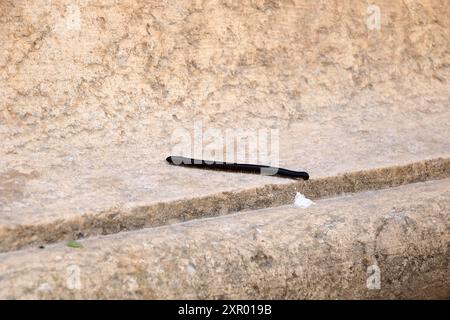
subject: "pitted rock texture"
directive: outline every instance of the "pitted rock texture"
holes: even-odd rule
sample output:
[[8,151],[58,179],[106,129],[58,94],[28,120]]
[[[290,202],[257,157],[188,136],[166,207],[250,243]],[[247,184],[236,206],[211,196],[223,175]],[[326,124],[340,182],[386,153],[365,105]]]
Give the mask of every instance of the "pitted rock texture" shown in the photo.
[[[29,1],[1,1],[0,6],[0,195],[0,250],[9,250],[69,238],[122,231],[209,215],[287,203],[299,189],[318,197],[447,177],[450,157],[449,36],[450,11],[448,1],[377,1],[381,15],[381,30],[370,30],[367,25],[369,15],[367,1],[247,1],[33,0]],[[306,188],[284,179],[217,172],[206,172],[170,167],[164,161],[175,145],[171,134],[183,127],[191,134],[194,122],[201,122],[204,129],[280,129],[280,165],[310,172],[313,181]]]
[[[175,127],[191,127],[193,119],[202,120],[207,126],[253,128],[315,123],[343,125],[354,114],[384,106],[392,113],[401,112],[419,117],[423,114],[439,114],[448,109],[450,64],[450,2],[443,0],[396,1],[383,0],[377,1],[381,14],[381,30],[369,29],[367,23],[370,16],[367,1],[266,0],[178,1],[107,0],[20,0],[0,2],[0,114],[1,154],[31,152],[62,148],[68,145],[93,147],[138,142],[150,149],[163,148]],[[389,115],[373,112],[360,121],[370,121],[378,117],[389,120]]]
[[[66,239],[97,235],[288,203],[298,190],[313,198],[449,177],[450,127],[450,3],[446,0],[391,1],[379,0],[381,29],[370,29],[367,23],[372,14],[366,1],[265,0],[181,1],[107,0],[19,0],[0,3],[0,250],[11,250]],[[338,209],[310,209],[320,216],[300,217],[291,208],[197,222],[148,231],[117,235],[111,238],[85,241],[86,251],[74,252],[58,245],[45,252],[26,251],[0,254],[0,297],[179,297],[179,287],[184,285],[183,297],[448,297],[448,179],[430,186],[426,184],[393,191],[361,195],[362,202],[349,206],[337,199]],[[313,179],[307,184],[267,177],[193,171],[168,166],[163,160],[173,149],[172,134],[181,128],[190,131],[198,121],[206,128],[280,130],[280,165],[309,171]],[[377,260],[385,278],[382,291],[367,291],[364,287],[366,265]],[[84,291],[68,289],[67,272],[75,271],[66,262],[81,266]],[[275,242],[259,242],[258,229]],[[335,267],[347,260],[344,270]],[[249,230],[258,221],[263,226]],[[319,269],[307,271],[310,263]],[[300,254],[307,260],[294,259]],[[191,247],[184,247],[187,238]]]
[[435,298],[450,298],[450,256],[448,251],[450,243],[450,180],[445,179],[318,201],[308,209],[299,209],[292,205],[236,214],[80,241],[82,248],[69,248],[63,243],[40,249],[25,250],[0,254],[0,298],[43,299],[97,298],[206,299],[288,299]]

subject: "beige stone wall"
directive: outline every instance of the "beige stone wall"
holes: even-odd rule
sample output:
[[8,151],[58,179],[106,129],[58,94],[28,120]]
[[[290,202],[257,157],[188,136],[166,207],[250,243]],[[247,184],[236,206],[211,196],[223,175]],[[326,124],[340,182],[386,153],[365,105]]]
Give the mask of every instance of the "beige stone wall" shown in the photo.
[[[0,253],[0,298],[117,298],[449,298],[449,231],[450,111],[450,0],[202,0],[0,0],[0,251],[15,251]],[[168,165],[164,159],[172,151],[171,134],[179,127],[192,131],[194,121],[201,121],[204,128],[280,129],[279,158],[281,167],[309,171],[311,181],[295,181],[269,176],[187,169]],[[82,268],[85,291],[68,290],[66,272],[69,262]],[[381,267],[383,283],[381,291],[367,291],[367,267],[375,262]],[[297,191],[316,201],[316,205],[304,211],[290,206]],[[82,239],[83,249],[68,248],[63,240]],[[318,199],[369,190],[363,194],[332,199]],[[435,179],[443,180],[395,188],[391,187]],[[380,28],[372,23],[379,8]],[[238,212],[264,207],[266,211]]]
[[287,126],[292,123],[329,121],[342,108],[342,118],[387,104],[394,110],[407,113],[412,104],[420,117],[420,105],[426,104],[426,112],[449,107],[442,102],[448,100],[450,68],[450,2],[446,0],[393,1],[383,0],[374,1],[381,9],[381,30],[367,29],[368,1],[334,1],[302,0],[282,1],[260,0],[242,1],[226,0],[222,1],[64,0],[0,0],[0,133],[2,154],[41,149],[62,144],[94,145],[128,143],[145,139],[156,147],[177,126],[191,126],[193,119],[202,120],[205,125],[246,127]]

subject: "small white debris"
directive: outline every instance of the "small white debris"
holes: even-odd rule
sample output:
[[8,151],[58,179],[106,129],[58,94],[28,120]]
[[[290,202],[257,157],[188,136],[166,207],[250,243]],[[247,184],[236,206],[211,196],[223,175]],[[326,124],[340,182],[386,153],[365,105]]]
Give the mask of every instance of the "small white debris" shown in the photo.
[[294,204],[296,207],[303,208],[307,208],[312,205],[315,204],[313,201],[307,198],[302,194],[298,192],[297,193],[295,197]]

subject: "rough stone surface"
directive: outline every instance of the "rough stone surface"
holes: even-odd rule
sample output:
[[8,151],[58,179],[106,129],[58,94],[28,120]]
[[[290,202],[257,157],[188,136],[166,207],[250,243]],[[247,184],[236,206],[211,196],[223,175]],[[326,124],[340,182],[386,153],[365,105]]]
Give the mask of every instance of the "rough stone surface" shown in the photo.
[[[183,182],[173,176],[173,180],[163,181],[168,177],[158,172],[154,176],[160,184],[153,184],[154,194],[147,188],[116,189],[117,185],[108,185],[112,181],[107,179],[102,184],[108,187],[112,195],[103,193],[95,189],[69,189],[66,197],[47,197],[55,192],[61,193],[61,189],[53,189],[44,200],[39,192],[34,193],[28,198],[22,197],[19,202],[12,202],[21,206],[14,210],[4,210],[0,216],[0,251],[14,250],[29,245],[41,245],[64,239],[75,239],[94,235],[115,233],[120,231],[139,229],[145,227],[162,225],[196,218],[220,215],[243,210],[263,208],[291,203],[298,191],[314,199],[338,195],[344,193],[378,189],[420,181],[450,177],[450,158],[419,162],[409,165],[361,171],[306,181],[281,183],[278,179],[259,176],[252,178],[239,174],[233,174],[242,183],[230,186],[230,177],[225,173],[217,174],[216,181],[212,179],[208,171],[194,170],[187,179],[196,179],[200,186],[187,180]],[[17,199],[17,195],[23,195],[13,188],[20,188],[22,181],[33,178],[33,174],[26,175],[13,172],[4,180],[14,187],[5,189],[14,194],[12,199]],[[187,196],[181,199],[169,200],[160,193],[178,192]],[[139,178],[141,183],[151,184],[155,180]],[[122,200],[125,192],[127,197],[134,197],[140,201]],[[38,182],[37,186],[42,188],[42,182]],[[245,185],[245,181],[254,182]],[[123,180],[125,184],[131,181]]]
[[[57,240],[128,230],[201,216],[287,203],[298,189],[313,197],[326,196],[448,176],[448,160],[450,156],[449,40],[450,6],[448,1],[376,1],[381,10],[381,30],[368,30],[367,1],[318,2],[314,0],[288,1],[222,1],[35,0],[31,1],[2,1],[0,5],[0,193],[0,250],[16,249],[28,244],[40,244]],[[215,172],[196,171],[168,166],[163,160],[173,149],[172,133],[180,127],[192,132],[194,121],[201,121],[204,128],[280,129],[280,164],[295,169],[306,169],[312,176],[311,184],[306,186],[277,178]],[[352,174],[362,169],[370,173]]]
[[[450,3],[446,0],[376,1],[381,13],[381,30],[367,28],[371,13],[367,1],[267,0],[180,1],[132,0],[17,0],[0,2],[0,252],[62,240],[104,234],[289,203],[298,190],[313,199],[351,192],[377,189],[415,182],[449,177],[450,145]],[[25,251],[1,255],[0,297],[177,297],[181,286],[186,297],[448,297],[448,179],[437,182],[335,200],[324,200],[310,212],[318,216],[300,216],[289,207],[122,235],[111,238],[86,241],[86,248],[76,252],[57,246],[41,252]],[[168,166],[164,161],[177,143],[171,135],[183,128],[192,134],[194,123],[201,123],[204,129],[280,130],[279,165],[308,171],[313,179],[306,183],[259,176],[190,170]],[[364,290],[365,268],[376,259],[386,280],[381,291]],[[82,266],[84,290],[67,291],[63,274],[69,260]],[[266,242],[255,230],[262,230],[272,241]],[[262,228],[250,229],[261,219]],[[137,241],[130,246],[128,237]]]
[[[146,141],[148,149],[162,147],[175,126],[191,127],[193,118],[212,126],[254,128],[316,123],[342,125],[355,113],[365,114],[361,122],[390,121],[390,114],[403,113],[419,119],[424,113],[438,115],[448,108],[450,65],[450,4],[447,0],[377,1],[381,15],[381,30],[369,30],[367,23],[369,17],[367,1],[265,0],[180,0],[176,1],[142,0],[18,0],[0,2],[0,113],[2,141],[1,153],[13,154],[82,145],[96,147]],[[368,110],[379,107],[387,108],[387,114]],[[398,134],[393,127],[389,134]]]
[[[0,298],[209,298],[289,298],[450,298],[450,179],[445,179],[321,200],[307,209],[296,208],[292,205],[212,218],[79,241],[83,247],[76,249],[67,247],[64,243],[50,246],[43,249],[31,249],[0,254]],[[380,289],[367,289],[367,283],[378,267],[380,271]]]

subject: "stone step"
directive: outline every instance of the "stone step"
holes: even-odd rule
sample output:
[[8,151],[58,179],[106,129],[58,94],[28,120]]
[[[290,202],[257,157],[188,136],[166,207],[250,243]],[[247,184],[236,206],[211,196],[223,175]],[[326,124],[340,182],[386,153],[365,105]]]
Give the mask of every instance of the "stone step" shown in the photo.
[[[36,176],[15,172],[8,173],[5,177],[6,192],[12,194],[0,213],[0,251],[16,250],[28,246],[38,246],[63,240],[77,239],[95,235],[108,234],[179,222],[204,217],[222,215],[238,211],[265,208],[291,203],[296,193],[300,192],[313,199],[334,196],[345,193],[372,190],[432,179],[442,179],[450,176],[450,158],[440,158],[409,164],[345,173],[334,176],[314,178],[306,182],[255,175],[221,173],[191,169],[177,168],[167,165],[159,165],[148,168],[146,173],[152,176],[139,176],[140,171],[122,173],[110,171],[108,176],[94,171],[87,176],[81,177],[76,181],[82,185],[66,185],[65,176],[52,177],[53,181],[49,181],[47,176]],[[179,195],[178,197],[169,197],[168,194]],[[157,170],[156,174],[152,175],[152,170]],[[143,184],[152,186],[147,189]],[[116,185],[114,181],[122,181]],[[104,186],[96,189],[97,185]]]
[[[322,113],[325,121],[315,124],[302,122],[280,130],[279,148],[280,166],[310,172],[311,180],[306,182],[267,176],[175,167],[165,162],[165,158],[171,152],[169,144],[164,148],[152,148],[152,142],[90,149],[70,145],[66,148],[56,147],[38,152],[22,150],[2,156],[0,165],[0,251],[14,250],[32,245],[36,246],[61,240],[67,240],[167,224],[195,218],[274,206],[290,203],[298,190],[314,199],[338,195],[344,192],[353,192],[383,188],[413,182],[450,177],[450,127],[446,124],[450,114],[449,105],[439,104],[433,107],[436,112],[422,113],[422,106],[411,106],[408,113],[392,112],[392,106],[381,105],[363,112],[357,110],[349,111],[343,121],[334,120],[343,110]],[[373,120],[363,121],[367,116]],[[381,113],[386,117],[375,117]]]
[[[39,1],[1,1],[0,4],[0,236],[0,252],[59,241],[162,225],[202,217],[288,204],[298,190],[315,199],[350,192],[381,188],[419,181],[449,177],[450,142],[449,49],[450,9],[447,1],[398,2],[378,0],[376,6],[363,1],[345,1],[337,6],[317,6],[317,0],[267,2],[241,1],[169,2],[136,0],[106,1],[104,6],[88,0],[69,4],[65,0]],[[279,130],[279,164],[284,167],[308,171],[312,179],[307,183],[270,177],[174,168],[163,160],[175,152],[177,133],[184,133],[196,153],[210,143],[207,137],[202,144],[193,138],[213,130],[223,139],[228,130],[235,134],[244,131],[268,133]],[[368,24],[373,9],[380,14],[378,26]],[[248,154],[254,156],[262,150],[253,150]]]
[[303,209],[290,205],[191,221],[182,223],[80,240],[81,248],[68,247],[65,243],[53,244],[41,249],[34,248],[0,254],[0,298],[234,298],[450,298],[450,178],[319,200],[309,208]]

